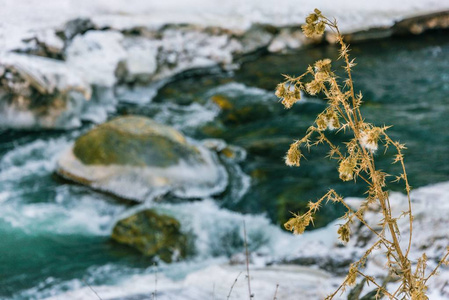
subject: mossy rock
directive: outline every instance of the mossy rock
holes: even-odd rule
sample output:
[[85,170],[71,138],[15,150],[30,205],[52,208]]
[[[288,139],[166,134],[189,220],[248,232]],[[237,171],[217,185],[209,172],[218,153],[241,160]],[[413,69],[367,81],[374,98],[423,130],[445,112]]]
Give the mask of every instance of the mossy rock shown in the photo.
[[225,169],[219,162],[215,153],[201,145],[189,143],[181,133],[171,127],[160,124],[146,117],[134,116],[124,116],[100,125],[78,138],[75,143],[60,156],[56,172],[62,177],[129,200],[140,202],[150,200],[169,193],[177,197],[189,199],[207,197],[223,192],[227,185],[228,177]]
[[180,224],[175,218],[165,215],[161,215],[150,209],[148,209],[121,220],[115,225],[111,236],[114,241],[127,245],[134,248],[146,256],[159,256],[160,259],[168,263],[185,257],[187,252],[187,238],[180,230]]
[[176,164],[181,158],[190,162],[200,162],[201,158],[197,149],[187,143],[183,135],[179,132],[171,127],[160,124],[149,118],[137,116],[124,116],[100,125],[85,134],[76,140],[73,150],[73,152],[80,161],[86,165],[115,165],[148,166],[165,167]]

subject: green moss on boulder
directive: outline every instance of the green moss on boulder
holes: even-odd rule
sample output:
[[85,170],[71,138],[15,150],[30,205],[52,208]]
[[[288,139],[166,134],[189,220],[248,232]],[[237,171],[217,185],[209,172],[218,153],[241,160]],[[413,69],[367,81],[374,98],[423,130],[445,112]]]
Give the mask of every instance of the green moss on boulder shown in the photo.
[[114,226],[112,234],[112,239],[120,243],[133,247],[146,256],[159,256],[160,259],[166,262],[170,262],[186,256],[187,248],[187,239],[185,235],[180,232],[180,223],[172,217],[158,214],[154,210],[148,209],[121,220]]
[[202,161],[200,155],[197,149],[187,143],[183,135],[173,128],[160,124],[149,118],[138,116],[124,116],[112,120],[98,126],[76,140],[73,151],[76,157],[83,163],[87,165],[121,165],[165,167],[176,164],[181,159],[194,162]]

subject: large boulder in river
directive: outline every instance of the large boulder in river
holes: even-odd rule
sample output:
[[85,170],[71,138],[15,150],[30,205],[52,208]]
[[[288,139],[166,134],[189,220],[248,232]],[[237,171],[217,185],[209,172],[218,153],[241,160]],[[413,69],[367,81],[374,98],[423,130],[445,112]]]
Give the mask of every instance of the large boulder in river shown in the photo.
[[227,174],[225,170],[218,162],[214,153],[202,146],[191,143],[179,132],[171,127],[160,124],[149,118],[137,116],[120,117],[100,125],[78,138],[73,146],[60,158],[57,172],[64,177],[97,189],[110,192],[121,197],[138,201],[150,200],[169,192],[180,198],[196,198],[208,196],[222,192],[227,186]]
[[180,232],[180,223],[172,217],[165,215],[161,215],[152,210],[148,209],[130,216],[117,222],[113,229],[112,235],[112,239],[120,243],[133,247],[146,256],[157,256],[162,260],[166,262],[170,262],[178,260],[186,256],[187,248],[187,239],[185,235]]

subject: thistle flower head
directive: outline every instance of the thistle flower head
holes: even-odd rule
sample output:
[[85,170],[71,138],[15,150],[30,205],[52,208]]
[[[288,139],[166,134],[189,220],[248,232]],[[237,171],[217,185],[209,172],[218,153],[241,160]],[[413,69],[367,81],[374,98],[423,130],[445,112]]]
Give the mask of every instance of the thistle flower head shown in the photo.
[[328,127],[331,131],[332,130],[340,128],[340,124],[338,114],[333,110],[331,110],[325,115],[327,123],[327,129]]
[[312,37],[315,33],[315,26],[312,24],[305,24],[301,26],[303,32],[306,37]]
[[307,24],[311,24],[319,20],[317,19],[319,18],[317,14],[316,13],[313,13],[309,14],[306,18],[306,22]]
[[289,94],[288,94],[283,98],[281,102],[284,106],[287,109],[291,108],[293,105],[294,104],[300,100]]
[[289,231],[291,231],[295,234],[302,234],[305,230],[308,225],[309,225],[312,218],[309,214],[307,214],[300,216],[296,216],[288,220],[284,225],[285,229]]
[[315,8],[314,13],[309,14],[306,18],[306,24],[302,25],[302,29],[304,33],[307,37],[313,37],[311,36],[316,35],[320,36],[324,33],[325,29],[325,24],[322,20],[323,17],[321,13],[322,12]]
[[357,277],[357,272],[358,270],[356,265],[355,264],[351,264],[348,274],[345,281],[346,285],[351,286],[355,286]]
[[319,71],[315,73],[315,80],[318,82],[323,82],[325,81],[329,78],[329,74],[327,72],[321,71]]
[[316,62],[315,63],[315,69],[317,72],[320,71],[326,72],[330,72],[331,66],[331,60],[329,59],[322,59],[324,60],[319,60]]
[[290,146],[290,147],[285,158],[285,162],[287,166],[295,166],[299,167],[300,165],[300,159],[302,154],[301,153],[296,143],[292,143]]
[[281,98],[281,102],[284,106],[284,107],[288,109],[292,107],[294,103],[298,102],[301,98],[301,92],[299,87],[295,86],[288,86],[284,83],[280,83],[282,84],[278,84],[276,90],[275,95],[280,98]]
[[338,169],[339,173],[339,176],[341,180],[346,181],[352,180],[356,165],[356,159],[352,157],[347,157],[341,161]]
[[287,89],[286,88],[284,83],[279,83],[281,84],[278,84],[276,88],[275,95],[279,98],[283,98],[286,94]]
[[349,242],[350,236],[350,228],[348,224],[347,223],[340,226],[337,232],[339,236],[339,239],[345,244]]
[[305,87],[307,92],[311,95],[315,95],[321,91],[322,87],[320,82],[316,80],[312,80],[311,82],[307,83]]
[[323,131],[327,129],[327,122],[325,116],[321,114],[317,119],[316,122],[318,130]]
[[323,131],[327,129],[334,130],[334,129],[338,129],[340,126],[339,118],[337,113],[333,110],[329,110],[326,114],[320,114],[317,119],[316,122],[318,130]]
[[380,137],[381,132],[382,132],[381,128],[377,127],[374,127],[360,132],[360,144],[365,148],[371,152],[374,153],[378,148],[378,141]]
[[324,33],[325,29],[325,23],[322,21],[318,22],[315,26],[315,34],[319,35],[320,36]]

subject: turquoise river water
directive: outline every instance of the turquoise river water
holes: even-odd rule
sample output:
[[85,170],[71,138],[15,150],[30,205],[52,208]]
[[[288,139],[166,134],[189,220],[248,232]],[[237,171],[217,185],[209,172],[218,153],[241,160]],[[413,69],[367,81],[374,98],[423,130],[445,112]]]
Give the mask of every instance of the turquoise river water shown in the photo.
[[[323,57],[337,58],[336,48],[329,46],[321,46],[281,55],[262,55],[246,60],[240,69],[232,73],[215,72],[205,75],[184,76],[164,86],[152,101],[133,101],[131,92],[123,95],[116,114],[138,114],[150,116],[161,122],[174,126],[192,139],[219,138],[246,150],[244,161],[226,163],[231,180],[226,192],[211,199],[199,199],[187,204],[173,199],[167,204],[156,204],[161,209],[177,211],[183,225],[196,235],[195,255],[186,262],[161,266],[162,273],[171,278],[180,278],[217,260],[224,260],[242,250],[241,220],[243,215],[249,220],[249,242],[251,251],[275,251],[273,236],[292,211],[301,211],[309,199],[317,198],[331,186],[346,196],[362,196],[364,185],[339,182],[334,162],[324,158],[326,148],[318,148],[309,153],[301,168],[287,168],[282,159],[292,140],[301,136],[325,105],[324,100],[310,97],[290,110],[285,110],[273,94],[273,89],[282,78],[280,74],[298,74],[314,61]],[[119,246],[108,240],[113,224],[125,213],[135,208],[112,197],[59,179],[54,173],[57,158],[78,136],[94,125],[85,123],[80,130],[25,132],[2,130],[0,136],[0,299],[40,299],[83,287],[87,282],[91,285],[113,285],[130,276],[151,272],[154,262],[125,247]],[[406,162],[411,184],[415,187],[449,180],[449,36],[445,34],[430,34],[412,39],[391,39],[355,45],[351,53],[358,58],[354,75],[356,87],[364,92],[363,115],[376,125],[393,124],[390,132],[393,137],[407,144]],[[316,225],[322,226],[339,216],[340,207],[326,207],[321,212]],[[229,101],[236,110],[229,112],[220,112],[214,102],[218,99]],[[379,164],[385,171],[393,171],[389,157],[379,157]],[[145,88],[134,92],[140,98],[145,98]]]

